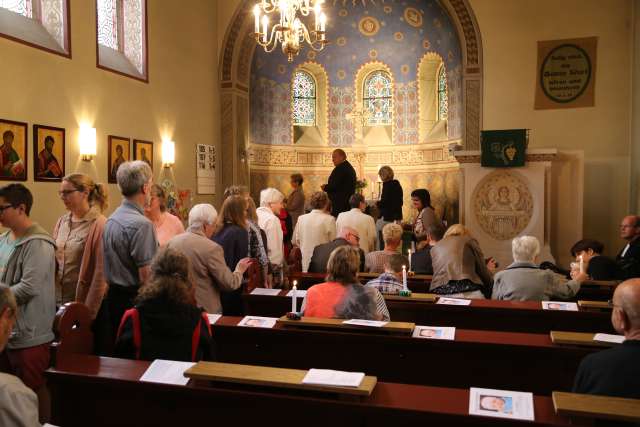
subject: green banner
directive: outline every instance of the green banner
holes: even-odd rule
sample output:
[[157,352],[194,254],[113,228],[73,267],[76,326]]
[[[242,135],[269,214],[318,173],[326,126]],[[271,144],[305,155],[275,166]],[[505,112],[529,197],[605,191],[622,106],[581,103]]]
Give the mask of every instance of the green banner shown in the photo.
[[510,130],[495,130],[481,131],[481,166],[486,167],[502,168],[507,167],[520,167],[525,166],[527,137],[527,129],[512,129]]

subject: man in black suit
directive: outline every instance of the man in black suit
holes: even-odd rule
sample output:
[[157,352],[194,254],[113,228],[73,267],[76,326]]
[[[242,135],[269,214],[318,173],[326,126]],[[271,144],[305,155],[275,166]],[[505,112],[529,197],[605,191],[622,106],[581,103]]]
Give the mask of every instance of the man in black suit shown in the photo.
[[617,286],[613,298],[612,323],[617,332],[625,336],[624,343],[613,348],[589,355],[582,360],[576,376],[573,391],[580,393],[639,399],[640,395],[640,335],[640,279],[630,279]]
[[339,232],[338,237],[331,242],[319,245],[314,248],[313,254],[309,265],[308,272],[313,273],[326,273],[328,260],[333,250],[341,246],[348,245],[358,248],[360,255],[360,266],[359,271],[364,271],[364,263],[365,255],[362,249],[359,248],[359,241],[360,239],[357,230],[349,227],[343,227]]
[[332,210],[331,214],[336,218],[340,212],[350,211],[349,198],[355,193],[356,177],[356,173],[353,167],[347,160],[346,153],[341,149],[335,149],[332,154],[332,160],[335,167],[330,176],[327,184],[322,185],[321,189],[327,193],[332,203]]
[[435,244],[442,239],[446,230],[440,221],[430,224],[427,229],[422,241],[418,241],[418,250],[411,255],[411,263],[412,271],[418,274],[424,274],[429,275],[433,274],[433,269],[430,251]]
[[640,216],[632,215],[623,218],[620,227],[620,234],[623,239],[627,241],[627,244],[617,256],[616,261],[621,271],[623,279],[640,277]]

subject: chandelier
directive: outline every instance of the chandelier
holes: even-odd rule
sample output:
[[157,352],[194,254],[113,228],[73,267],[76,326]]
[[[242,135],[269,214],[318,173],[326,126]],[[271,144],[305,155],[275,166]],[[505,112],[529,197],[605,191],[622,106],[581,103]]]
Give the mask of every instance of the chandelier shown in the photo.
[[[327,43],[325,30],[326,26],[326,15],[321,11],[324,0],[261,0],[253,9],[255,21],[254,34],[256,42],[267,52],[272,52],[280,43],[282,51],[287,55],[289,63],[293,61],[293,57],[299,53],[302,43],[306,42],[314,51],[321,51]],[[298,16],[298,11],[304,18],[314,13],[314,30],[310,31]],[[269,18],[270,14],[279,14],[279,18],[269,31]]]

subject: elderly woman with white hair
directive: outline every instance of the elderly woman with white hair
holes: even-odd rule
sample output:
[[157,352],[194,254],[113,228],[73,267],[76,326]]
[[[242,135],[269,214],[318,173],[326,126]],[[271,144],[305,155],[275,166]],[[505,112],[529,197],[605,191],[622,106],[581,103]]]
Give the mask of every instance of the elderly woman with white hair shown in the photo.
[[284,260],[283,237],[283,230],[278,215],[283,206],[284,195],[278,190],[274,188],[268,188],[261,191],[260,196],[260,206],[257,210],[258,222],[259,227],[265,232],[267,239],[267,252],[269,260],[273,267],[273,271],[277,274],[281,270]]
[[215,229],[216,220],[218,216],[216,209],[211,204],[198,204],[191,209],[188,220],[189,224],[187,231],[172,238],[167,242],[167,247],[180,251],[190,260],[190,271],[191,281],[195,283],[195,297],[198,306],[203,308],[209,313],[222,314],[222,308],[220,297],[220,292],[237,290],[241,285],[243,276],[251,262],[251,258],[243,258],[237,264],[233,272],[228,268],[225,261],[223,248],[211,239]]
[[551,299],[568,299],[573,297],[578,291],[582,282],[587,278],[586,274],[577,272],[573,274],[573,280],[567,281],[564,277],[549,270],[541,270],[536,263],[540,250],[540,244],[537,238],[532,236],[523,236],[512,239],[512,254],[515,261],[505,269],[494,276],[494,283],[492,299],[523,301],[547,301]]

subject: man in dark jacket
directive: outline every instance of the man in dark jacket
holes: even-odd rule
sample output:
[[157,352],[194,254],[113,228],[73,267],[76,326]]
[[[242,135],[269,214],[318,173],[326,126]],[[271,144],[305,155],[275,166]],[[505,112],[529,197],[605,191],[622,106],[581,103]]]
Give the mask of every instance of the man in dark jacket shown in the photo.
[[636,277],[640,277],[640,216],[631,215],[624,217],[620,225],[620,230],[621,238],[627,241],[627,245],[621,251],[616,258],[623,279],[627,279]]
[[327,193],[332,203],[332,214],[335,218],[342,212],[350,210],[349,199],[355,192],[356,178],[356,173],[353,167],[347,160],[346,153],[341,149],[335,149],[332,154],[332,160],[335,167],[330,176],[327,184],[322,185],[322,190]]
[[309,265],[308,272],[313,273],[326,273],[328,260],[333,250],[341,246],[350,245],[359,249],[360,256],[360,266],[359,271],[364,271],[364,265],[365,255],[363,250],[359,248],[359,236],[357,230],[349,227],[343,227],[339,232],[338,237],[334,240],[330,242],[316,246],[314,249],[312,257]]
[[640,279],[632,279],[624,282],[616,288],[613,298],[612,323],[616,331],[626,337],[624,343],[607,350],[588,355],[582,361],[577,372],[573,389],[573,392],[636,399],[640,398],[640,347],[640,312],[638,308],[640,304]]

